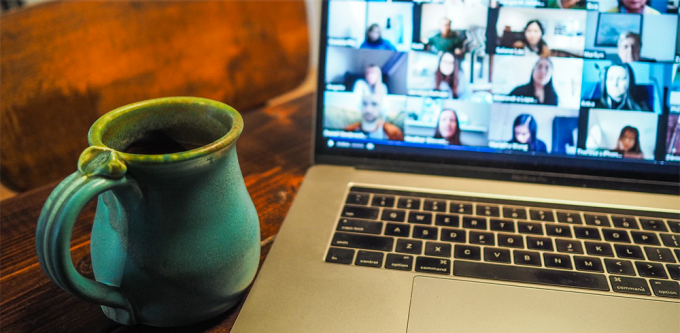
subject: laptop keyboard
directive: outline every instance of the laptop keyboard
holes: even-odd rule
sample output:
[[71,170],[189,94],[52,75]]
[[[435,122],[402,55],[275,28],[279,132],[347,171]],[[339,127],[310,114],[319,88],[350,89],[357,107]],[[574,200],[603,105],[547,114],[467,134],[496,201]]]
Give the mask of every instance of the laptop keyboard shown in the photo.
[[325,258],[325,262],[414,272],[506,281],[680,299],[680,214],[588,207],[520,201],[408,192],[361,187],[352,187],[339,216],[337,225]]

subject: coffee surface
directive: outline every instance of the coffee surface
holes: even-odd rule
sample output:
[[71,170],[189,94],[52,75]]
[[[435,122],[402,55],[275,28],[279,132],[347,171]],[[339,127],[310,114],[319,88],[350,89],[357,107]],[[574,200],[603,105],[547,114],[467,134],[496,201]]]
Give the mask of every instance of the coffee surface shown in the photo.
[[148,132],[144,137],[133,142],[124,151],[125,153],[136,154],[150,155],[173,154],[187,151],[201,147],[208,143],[200,144],[180,142],[172,138],[165,133],[160,131]]

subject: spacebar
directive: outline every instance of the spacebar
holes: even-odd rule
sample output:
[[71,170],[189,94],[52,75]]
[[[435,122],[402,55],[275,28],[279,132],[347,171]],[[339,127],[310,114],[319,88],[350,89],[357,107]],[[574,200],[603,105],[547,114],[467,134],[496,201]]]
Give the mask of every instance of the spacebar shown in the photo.
[[523,267],[470,262],[454,260],[453,276],[480,278],[538,284],[607,291],[610,290],[605,276],[601,275],[568,271],[563,271]]

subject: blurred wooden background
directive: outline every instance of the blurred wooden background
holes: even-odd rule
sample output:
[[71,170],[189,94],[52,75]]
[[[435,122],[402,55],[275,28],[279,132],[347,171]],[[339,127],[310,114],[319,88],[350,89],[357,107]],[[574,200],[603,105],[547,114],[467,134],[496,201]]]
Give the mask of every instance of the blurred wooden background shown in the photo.
[[[15,191],[23,191],[56,181],[75,171],[77,157],[87,145],[86,138],[89,127],[99,116],[117,107],[141,100],[166,96],[188,95],[209,98],[225,102],[244,112],[301,85],[307,76],[310,50],[305,2],[300,0],[256,1],[59,1],[42,3],[3,14],[0,24],[0,69],[2,76],[0,83],[0,139],[2,184]],[[309,80],[305,90],[315,85]]]

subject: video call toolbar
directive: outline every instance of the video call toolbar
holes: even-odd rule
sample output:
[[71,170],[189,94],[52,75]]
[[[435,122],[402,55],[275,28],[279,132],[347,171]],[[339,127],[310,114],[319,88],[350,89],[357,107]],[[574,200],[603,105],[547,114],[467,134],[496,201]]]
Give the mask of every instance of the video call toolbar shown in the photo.
[[482,0],[410,1],[349,1],[331,0],[328,5],[323,130],[323,136],[364,143],[399,142],[407,146],[520,154],[573,156],[585,158],[610,158],[649,161],[680,161],[680,55],[678,1],[632,0],[609,1],[537,0],[486,1]]

